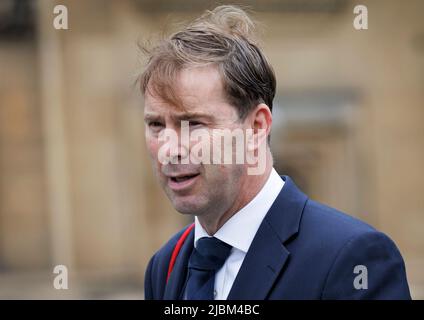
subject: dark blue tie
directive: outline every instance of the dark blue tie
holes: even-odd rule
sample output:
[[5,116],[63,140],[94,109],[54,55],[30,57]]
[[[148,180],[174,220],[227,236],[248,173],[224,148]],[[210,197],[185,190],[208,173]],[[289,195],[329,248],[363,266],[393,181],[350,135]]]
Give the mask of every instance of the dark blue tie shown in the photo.
[[197,242],[197,247],[193,249],[193,251],[189,260],[188,269],[189,267],[188,278],[186,288],[186,300],[214,300],[214,284],[215,274],[223,265],[230,253],[232,247],[218,239],[213,237],[202,237]]

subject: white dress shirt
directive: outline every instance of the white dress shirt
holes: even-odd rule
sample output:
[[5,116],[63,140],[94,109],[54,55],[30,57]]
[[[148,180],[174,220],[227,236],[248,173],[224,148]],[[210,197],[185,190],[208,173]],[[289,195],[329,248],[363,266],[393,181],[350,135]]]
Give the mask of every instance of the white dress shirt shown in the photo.
[[[214,297],[215,300],[226,300],[249,248],[265,216],[280,192],[284,185],[284,181],[273,168],[265,184],[259,192],[249,203],[230,218],[213,236],[233,247],[229,256],[222,267],[216,274],[214,288],[215,286]],[[195,217],[195,223],[194,246],[196,247],[198,239],[209,236],[199,222],[197,217]]]

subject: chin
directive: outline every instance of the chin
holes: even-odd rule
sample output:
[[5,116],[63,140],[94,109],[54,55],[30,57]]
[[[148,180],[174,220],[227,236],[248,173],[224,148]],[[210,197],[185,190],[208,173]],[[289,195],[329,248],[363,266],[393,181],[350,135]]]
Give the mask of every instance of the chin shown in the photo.
[[177,211],[182,214],[192,215],[196,215],[199,210],[196,206],[194,206],[191,204],[185,204],[180,203],[176,204],[174,203],[173,205],[176,211]]
[[193,201],[178,199],[175,199],[171,200],[172,204],[176,211],[177,211],[183,214],[193,215],[197,215],[203,211],[204,211],[205,205],[202,205],[198,203],[193,202]]

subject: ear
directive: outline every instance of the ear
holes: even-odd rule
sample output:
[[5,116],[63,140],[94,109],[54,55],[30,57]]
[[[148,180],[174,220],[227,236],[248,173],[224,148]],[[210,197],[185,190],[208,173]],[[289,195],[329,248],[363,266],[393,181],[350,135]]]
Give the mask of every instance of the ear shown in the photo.
[[259,148],[262,143],[267,143],[267,139],[271,129],[272,123],[272,114],[269,107],[266,104],[262,103],[258,105],[255,108],[248,117],[249,121],[249,125],[252,130],[253,128],[253,135],[249,138],[248,145],[248,151],[254,151]]

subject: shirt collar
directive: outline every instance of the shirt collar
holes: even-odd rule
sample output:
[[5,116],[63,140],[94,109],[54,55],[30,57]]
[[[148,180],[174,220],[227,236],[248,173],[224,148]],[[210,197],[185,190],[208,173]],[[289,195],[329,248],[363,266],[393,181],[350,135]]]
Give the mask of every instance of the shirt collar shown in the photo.
[[[284,185],[284,181],[273,168],[265,184],[255,197],[245,206],[231,217],[213,236],[226,243],[246,253],[250,246],[263,219],[277,197]],[[195,220],[195,226],[194,245],[197,246],[197,240],[203,237],[210,237],[201,225],[196,215]]]

